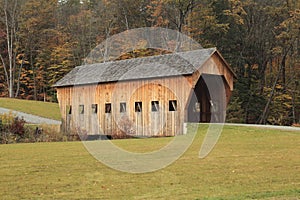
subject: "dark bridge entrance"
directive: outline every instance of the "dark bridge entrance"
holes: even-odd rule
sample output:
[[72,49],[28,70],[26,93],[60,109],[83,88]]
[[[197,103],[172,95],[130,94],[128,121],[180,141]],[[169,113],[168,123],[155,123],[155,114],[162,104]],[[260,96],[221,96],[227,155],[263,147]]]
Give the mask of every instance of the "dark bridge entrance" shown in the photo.
[[230,90],[223,76],[203,74],[200,78],[191,94],[190,93],[190,98],[189,103],[187,109],[187,121],[189,122],[220,123],[224,122],[225,118],[226,110],[226,104],[228,100],[227,97]]

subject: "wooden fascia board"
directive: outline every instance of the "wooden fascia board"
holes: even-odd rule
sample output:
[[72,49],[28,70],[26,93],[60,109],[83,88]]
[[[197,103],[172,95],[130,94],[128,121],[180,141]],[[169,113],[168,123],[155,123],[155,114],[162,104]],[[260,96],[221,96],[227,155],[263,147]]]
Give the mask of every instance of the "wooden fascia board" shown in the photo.
[[217,54],[224,64],[228,70],[232,73],[234,78],[237,79],[237,76],[230,66],[218,50],[217,50],[213,53],[216,54]]

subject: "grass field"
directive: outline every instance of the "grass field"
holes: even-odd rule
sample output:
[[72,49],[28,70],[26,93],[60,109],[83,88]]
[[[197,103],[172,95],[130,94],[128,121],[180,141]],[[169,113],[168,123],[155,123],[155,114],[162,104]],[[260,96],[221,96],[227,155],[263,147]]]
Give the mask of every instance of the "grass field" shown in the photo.
[[[199,150],[208,126],[203,125],[199,130],[194,142],[185,154],[173,164],[161,170],[155,172],[142,174],[132,174],[115,171],[102,164],[91,156],[80,142],[60,143],[47,143],[4,145],[0,145],[0,182],[1,186],[0,197],[4,199],[107,199],[296,199],[300,197],[300,133],[267,129],[226,126],[219,141],[213,151],[204,159],[197,158]],[[148,139],[117,140],[113,142],[126,150],[138,152],[158,148],[169,142],[173,138],[154,138]]]
[[59,106],[57,103],[53,103],[37,101],[22,100],[16,99],[4,98],[0,98],[0,107],[1,107],[18,111],[24,112],[30,114],[36,115],[42,117],[48,118],[56,120],[61,120],[60,112],[59,110]]

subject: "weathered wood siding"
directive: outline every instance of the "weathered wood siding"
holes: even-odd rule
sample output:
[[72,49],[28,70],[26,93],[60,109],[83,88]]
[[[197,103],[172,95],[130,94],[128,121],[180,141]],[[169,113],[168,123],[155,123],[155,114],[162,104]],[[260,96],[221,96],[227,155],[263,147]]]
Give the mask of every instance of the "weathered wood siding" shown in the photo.
[[[86,130],[88,134],[103,134],[107,135],[116,134],[120,134],[121,131],[136,135],[149,136],[155,136],[183,134],[184,109],[191,89],[191,86],[184,76],[149,80],[140,80],[94,85],[89,85],[69,87],[63,87],[57,89],[61,112],[64,122],[65,129],[70,130],[68,122],[73,129],[79,128],[82,130]],[[169,100],[177,100],[177,111],[169,111]],[[159,110],[155,112],[152,109],[151,101],[159,101]],[[135,102],[142,102],[142,111],[136,113],[135,106]],[[126,103],[126,113],[120,112],[120,103]],[[105,104],[111,104],[111,113],[105,113]],[[97,113],[92,113],[92,105],[97,104]],[[80,105],[84,105],[84,112],[80,114]],[[70,105],[72,108],[72,114],[69,114],[67,109]]]
[[[103,83],[96,85],[85,85],[69,87],[61,87],[57,88],[57,94],[60,106],[63,122],[63,126],[64,130],[69,131],[77,129],[83,130],[90,134],[102,134],[107,135],[127,133],[128,134],[143,136],[165,136],[182,134],[184,123],[188,118],[189,107],[188,105],[193,92],[196,91],[199,93],[204,92],[196,88],[202,74],[218,75],[223,77],[226,93],[227,103],[233,89],[233,82],[234,76],[222,58],[216,52],[193,75],[151,79],[137,80],[118,82]],[[177,111],[169,111],[169,100],[177,100]],[[159,101],[159,111],[153,112],[151,106],[152,101]],[[142,112],[136,112],[135,106],[136,102],[142,102]],[[121,112],[120,107],[120,103],[126,103],[126,112]],[[105,104],[111,104],[111,112],[105,112]],[[210,112],[208,107],[203,104],[201,108],[204,112]],[[97,113],[93,113],[92,104],[97,105]],[[208,98],[208,94],[197,94],[201,98]],[[80,114],[80,105],[84,106],[84,111]],[[70,115],[68,108],[72,106],[72,112]]]

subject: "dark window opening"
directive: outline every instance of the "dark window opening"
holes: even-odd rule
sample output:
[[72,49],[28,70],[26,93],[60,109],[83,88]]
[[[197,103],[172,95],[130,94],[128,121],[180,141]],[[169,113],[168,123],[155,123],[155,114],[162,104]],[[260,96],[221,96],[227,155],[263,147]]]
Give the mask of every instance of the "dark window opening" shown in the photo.
[[169,103],[169,111],[177,111],[177,100],[170,100]]
[[84,105],[79,105],[79,112],[80,114],[84,114]]
[[98,110],[98,105],[96,104],[92,104],[92,113],[97,114]]
[[135,102],[135,112],[142,112],[142,102]]
[[111,113],[111,103],[107,103],[106,105],[105,103],[105,113]]
[[152,112],[158,112],[159,110],[159,101],[152,101],[151,104],[151,108]]
[[68,106],[67,107],[67,114],[71,115],[72,113],[72,106],[70,105]]
[[120,103],[120,111],[121,113],[125,113],[126,111],[126,103]]

